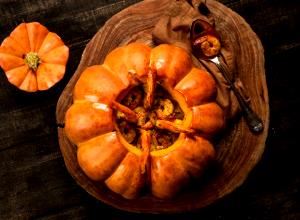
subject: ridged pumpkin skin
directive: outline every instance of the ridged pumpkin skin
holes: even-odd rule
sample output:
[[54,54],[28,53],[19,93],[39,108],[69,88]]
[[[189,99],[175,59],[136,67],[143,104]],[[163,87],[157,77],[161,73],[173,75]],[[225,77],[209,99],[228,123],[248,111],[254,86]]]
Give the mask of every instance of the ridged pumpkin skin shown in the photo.
[[[136,198],[144,186],[150,186],[153,195],[162,199],[174,197],[180,190],[190,182],[191,177],[196,178],[200,177],[206,167],[215,158],[215,152],[212,144],[208,139],[224,127],[224,118],[222,109],[215,103],[216,93],[216,85],[210,74],[203,70],[194,67],[190,56],[185,50],[172,45],[162,44],[152,49],[143,44],[133,43],[126,46],[117,48],[108,54],[103,64],[89,67],[84,71],[75,86],[73,96],[73,105],[68,109],[65,119],[65,131],[69,139],[79,147],[77,153],[79,165],[88,177],[96,181],[104,181],[110,189],[128,199]],[[111,105],[113,101],[124,95],[137,81],[131,79],[137,79],[141,82],[146,82],[148,71],[157,72],[157,79],[162,85],[180,105],[185,115],[183,121],[184,128],[196,130],[192,136],[180,132],[178,139],[169,148],[149,152],[149,158],[144,165],[143,151],[127,143],[117,129],[111,114],[112,109]]]
[[29,92],[34,92],[38,90],[47,90],[63,78],[66,69],[66,65],[69,54],[69,50],[68,48],[57,34],[48,31],[46,27],[37,22],[33,22],[29,23],[22,23],[15,28],[8,37],[4,39],[0,47],[0,66],[4,71],[10,83],[22,90]]

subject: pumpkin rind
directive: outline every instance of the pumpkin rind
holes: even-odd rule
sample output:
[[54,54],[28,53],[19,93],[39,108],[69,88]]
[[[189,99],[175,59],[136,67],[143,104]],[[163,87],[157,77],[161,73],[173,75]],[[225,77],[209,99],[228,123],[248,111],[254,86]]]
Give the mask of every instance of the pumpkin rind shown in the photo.
[[[82,74],[75,86],[73,96],[74,103],[66,113],[66,125],[65,130],[70,140],[78,146],[78,161],[83,170],[91,179],[102,181],[113,191],[128,199],[136,198],[144,186],[149,185],[153,195],[159,198],[172,198],[185,186],[190,182],[191,177],[196,178],[201,176],[205,168],[215,158],[215,152],[213,146],[207,139],[224,127],[224,118],[222,110],[215,102],[216,94],[216,86],[214,80],[208,73],[193,66],[191,58],[186,51],[178,47],[164,44],[151,49],[143,44],[134,43],[126,46],[117,48],[108,54],[103,65],[88,67]],[[185,115],[182,124],[182,132],[174,143],[166,149],[149,152],[149,143],[150,133],[142,131],[142,149],[137,149],[126,141],[122,136],[113,117],[90,107],[94,105],[107,106],[112,112],[112,107],[117,100],[125,94],[138,82],[148,83],[149,71],[151,71],[160,83],[178,103]],[[112,134],[112,130],[116,130],[118,142],[114,139],[116,146],[112,146],[112,142],[104,141],[100,144],[96,140],[104,135]],[[120,148],[120,153],[116,158],[112,157],[110,161],[105,164],[99,149],[105,149],[102,153],[112,152]],[[85,128],[81,130],[77,119],[81,117],[86,117]],[[109,128],[101,131],[102,127]],[[114,122],[112,127],[109,121]],[[189,132],[187,136],[183,131]],[[104,174],[98,169],[103,169]]]
[[214,102],[210,102],[212,103],[207,103],[205,104],[192,107],[192,114],[193,116],[191,128],[195,129],[202,133],[202,134],[209,135],[213,135],[218,131],[224,128],[225,124],[224,114],[222,110],[219,105]]
[[0,63],[1,67],[5,72],[21,66],[25,64],[24,60],[23,59],[10,54],[3,53],[2,54],[0,50]]
[[11,32],[10,36],[18,42],[19,42],[21,47],[24,49],[25,53],[27,53],[31,51],[30,43],[29,40],[28,33],[26,25],[26,23],[23,23],[19,25]]
[[78,144],[105,133],[110,132],[113,130],[112,110],[106,106],[101,105],[100,107],[97,103],[93,103],[86,101],[79,102],[78,101],[70,107],[66,113],[66,121],[65,126],[66,132],[70,140],[74,143]]
[[36,52],[38,52],[43,42],[49,31],[45,27],[41,25],[37,22],[32,22],[26,24],[28,35],[29,40],[30,44],[31,51]]
[[217,90],[216,89],[216,85],[214,80],[211,75],[204,71],[197,68],[192,68],[192,69],[175,87],[175,89],[182,93],[185,97],[188,105],[191,106],[195,106],[215,99]]
[[[56,34],[48,31],[46,27],[37,22],[33,22],[29,23],[22,23],[15,28],[8,37],[4,39],[0,47],[0,66],[4,71],[8,79],[8,81],[20,89],[29,92],[34,92],[38,90],[47,90],[63,78],[66,69],[66,65],[69,54],[69,48],[65,46],[60,37]],[[28,54],[35,55],[37,59],[33,60],[33,63],[28,62],[29,58]],[[26,71],[20,67],[25,65],[29,67],[30,70]],[[61,66],[52,66],[56,64]]]
[[127,152],[126,148],[120,143],[117,137],[116,132],[111,132],[95,137],[90,140],[79,145],[78,146],[77,156],[79,165],[82,168],[89,178],[96,181],[102,181],[109,177],[111,174],[121,162]]
[[21,84],[24,80],[29,70],[29,67],[26,65],[22,65],[22,66],[14,68],[8,71],[6,71],[6,75],[8,79],[13,85],[17,86],[17,87],[21,85]]
[[36,77],[37,83],[39,90],[46,90],[51,87],[57,82],[61,80],[63,78],[65,71],[65,65],[56,64],[48,63],[41,63],[38,68],[36,72]]
[[158,75],[159,80],[163,80],[164,83],[172,87],[178,83],[191,69],[193,65],[190,56],[184,49],[166,44],[163,44],[156,47],[151,51],[150,64],[152,71],[157,72],[157,77]]
[[38,87],[37,80],[35,75],[33,71],[31,70],[29,70],[26,75],[25,78],[19,87],[21,89],[26,91],[31,92],[37,91]]
[[150,55],[151,50],[148,46],[141,44],[136,43],[132,43],[126,47],[117,48],[107,55],[104,61],[104,65],[108,67],[112,73],[119,77],[127,88],[131,82],[130,81],[134,76],[140,80],[144,80],[147,75],[149,69]]
[[0,49],[1,52],[8,54],[14,55],[18,57],[23,57],[26,53],[25,49],[23,49],[21,45],[20,45],[18,41],[14,40],[15,39],[10,36],[6,38],[5,38],[2,43]]
[[146,174],[141,172],[141,157],[138,156],[131,152],[128,152],[123,160],[119,165],[117,168],[105,182],[108,187],[113,191],[121,195],[125,198],[130,199],[136,198],[145,184],[146,178]]
[[86,100],[94,102],[99,102],[109,104],[117,97],[122,90],[126,88],[122,81],[109,70],[103,66],[96,65],[87,68],[82,74],[80,78],[75,85],[73,99],[76,100]]
[[191,176],[195,178],[199,177],[210,162],[214,159],[215,153],[214,149],[211,143],[207,140],[201,137],[190,138],[186,136],[180,140],[179,146],[176,150],[172,151],[166,155],[162,156],[153,156],[151,159],[151,188],[153,195],[154,195],[160,198],[171,198],[181,190],[181,188],[188,184]]

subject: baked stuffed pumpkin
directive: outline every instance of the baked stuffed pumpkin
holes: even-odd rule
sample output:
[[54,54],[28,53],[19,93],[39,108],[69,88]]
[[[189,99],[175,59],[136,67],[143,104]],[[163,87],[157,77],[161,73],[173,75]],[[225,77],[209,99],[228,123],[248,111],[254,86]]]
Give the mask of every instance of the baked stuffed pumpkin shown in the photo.
[[209,73],[194,66],[188,53],[183,49],[172,45],[162,44],[152,49],[144,44],[134,43],[117,48],[108,54],[103,64],[89,67],[83,72],[75,86],[73,94],[73,103],[66,113],[65,118],[65,131],[69,139],[78,147],[77,156],[79,165],[87,176],[94,181],[104,181],[108,188],[128,199],[136,198],[140,193],[143,187],[148,186],[154,196],[164,199],[173,197],[194,178],[200,177],[206,167],[215,158],[215,151],[210,139],[214,134],[224,127],[224,120],[223,111],[215,101],[216,95],[216,86],[214,80]]
[[4,39],[0,47],[0,66],[4,71],[10,83],[22,90],[29,92],[34,92],[40,90],[47,90],[63,78],[66,69],[66,65],[69,54],[69,49],[57,34],[51,32],[44,26],[37,22],[31,22],[29,23],[22,23],[15,28],[8,37]]

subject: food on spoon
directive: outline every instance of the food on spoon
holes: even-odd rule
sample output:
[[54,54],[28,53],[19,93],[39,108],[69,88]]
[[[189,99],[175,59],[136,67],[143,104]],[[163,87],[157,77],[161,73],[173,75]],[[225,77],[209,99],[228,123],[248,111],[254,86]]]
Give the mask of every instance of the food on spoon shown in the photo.
[[0,47],[0,66],[4,71],[10,83],[22,90],[29,92],[34,92],[38,90],[47,90],[63,78],[64,75],[69,54],[69,50],[68,48],[57,34],[48,31],[46,27],[37,22],[32,22],[30,23],[22,23],[15,28],[8,37],[4,39]]
[[191,36],[192,48],[194,52],[197,57],[202,57],[203,55],[208,58],[218,55],[221,49],[221,44],[219,39],[220,39],[217,33],[211,25],[205,21],[200,19],[196,19],[192,24],[191,29]]
[[86,68],[81,75],[75,86],[73,94],[73,103],[66,113],[65,120],[65,131],[68,137],[77,147],[77,155],[79,166],[89,178],[95,181],[103,181],[113,191],[128,199],[137,198],[144,187],[149,187],[153,195],[162,199],[171,198],[177,195],[194,178],[199,178],[210,162],[214,160],[216,154],[210,138],[224,127],[224,118],[222,110],[215,101],[217,91],[215,82],[211,75],[205,71],[194,67],[190,55],[183,49],[172,45],[162,44],[152,49],[142,43],[134,43],[117,48],[108,54],[102,65],[97,65]]
[[199,37],[196,41],[195,39],[194,46],[199,45],[201,49],[205,56],[210,57],[216,56],[219,52],[221,48],[221,45],[219,40],[215,36],[209,35],[205,35],[201,37]]

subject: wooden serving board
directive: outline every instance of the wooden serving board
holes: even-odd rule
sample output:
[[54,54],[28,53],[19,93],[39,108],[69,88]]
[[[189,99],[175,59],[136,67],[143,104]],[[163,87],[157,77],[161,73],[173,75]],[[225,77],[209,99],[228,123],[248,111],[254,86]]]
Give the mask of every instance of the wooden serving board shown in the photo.
[[[134,200],[127,200],[112,192],[103,184],[93,182],[84,174],[78,165],[76,155],[76,146],[71,143],[66,136],[63,128],[58,128],[59,144],[67,169],[79,185],[96,198],[110,205],[120,209],[135,212],[164,213],[170,213],[188,211],[198,209],[211,203],[231,192],[243,183],[249,173],[259,160],[263,152],[268,131],[269,121],[269,108],[267,87],[265,78],[263,49],[259,39],[244,19],[230,9],[215,0],[207,0],[207,5],[215,17],[216,25],[221,24],[220,31],[234,31],[240,40],[240,54],[237,58],[237,71],[241,80],[244,84],[248,94],[251,98],[251,104],[253,108],[261,117],[265,127],[263,133],[256,135],[250,132],[242,117],[234,126],[230,127],[216,146],[217,154],[217,168],[214,174],[199,183],[193,184],[186,190],[173,200],[160,200],[150,195],[146,195]],[[58,123],[64,121],[65,113],[72,103],[72,91],[83,70],[89,66],[102,63],[105,57],[110,51],[119,46],[136,41],[152,44],[151,33],[155,25],[169,5],[172,0],[150,0],[138,3],[120,12],[111,18],[95,35],[85,48],[79,66],[59,98],[56,114]]]

